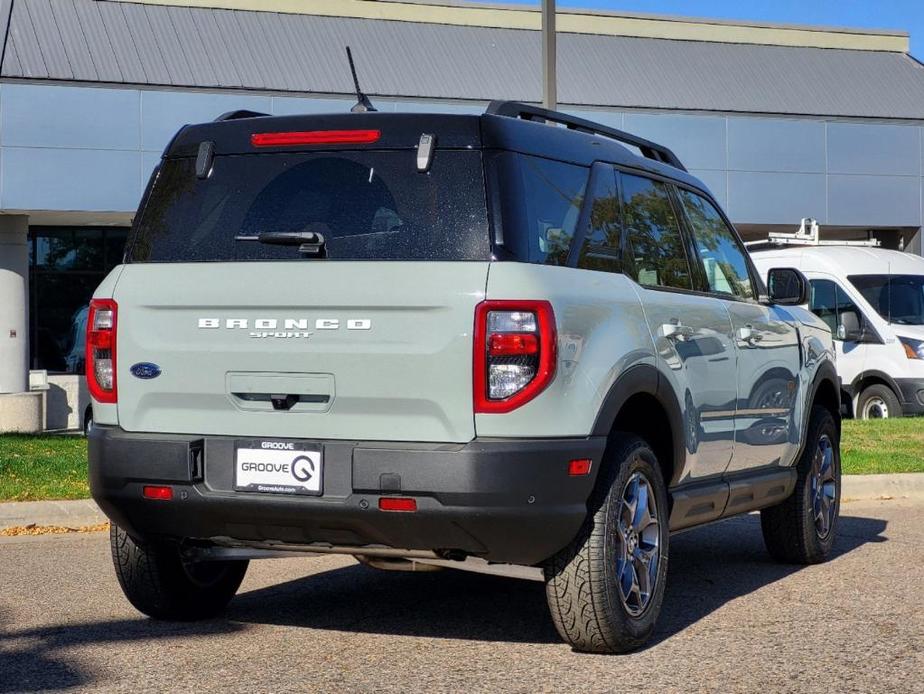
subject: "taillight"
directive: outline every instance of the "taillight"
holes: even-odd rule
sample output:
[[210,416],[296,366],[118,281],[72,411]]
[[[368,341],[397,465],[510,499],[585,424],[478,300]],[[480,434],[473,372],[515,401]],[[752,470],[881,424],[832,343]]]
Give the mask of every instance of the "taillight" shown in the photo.
[[474,335],[474,407],[475,413],[500,413],[509,412],[533,399],[551,382],[555,371],[557,342],[554,315],[551,304],[546,301],[491,300],[482,302],[476,307]]
[[325,130],[321,131],[300,131],[255,133],[251,135],[251,144],[255,147],[290,146],[298,145],[349,144],[371,144],[377,142],[381,136],[381,132],[377,130]]
[[116,347],[117,303],[110,299],[92,299],[90,303],[87,324],[86,355],[86,374],[89,392],[95,400],[105,403],[115,403],[117,399],[116,364]]

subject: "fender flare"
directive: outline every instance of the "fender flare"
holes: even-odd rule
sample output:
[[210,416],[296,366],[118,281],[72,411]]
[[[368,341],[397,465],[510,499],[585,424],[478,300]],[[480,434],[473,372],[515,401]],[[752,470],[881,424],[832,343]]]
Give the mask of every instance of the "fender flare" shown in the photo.
[[872,377],[884,382],[887,386],[891,388],[901,402],[903,398],[901,389],[892,377],[884,372],[875,369],[871,370],[864,370],[855,377],[851,383],[851,387],[855,395],[859,396],[859,383],[865,379]]
[[605,437],[609,435],[620,412],[627,401],[635,395],[644,394],[650,395],[659,403],[666,413],[670,424],[673,447],[672,479],[666,480],[668,487],[673,486],[685,467],[686,457],[683,410],[667,380],[663,377],[655,366],[648,364],[636,364],[625,370],[612,384],[602,402],[592,429],[591,435]]
[[841,427],[840,404],[841,389],[835,366],[828,360],[819,366],[813,378],[804,409],[800,434],[801,441],[798,452],[794,459],[792,465],[797,465],[805,449],[806,441],[811,414],[819,390],[823,383],[830,383],[837,397],[836,410],[833,414],[839,433]]
[[[840,394],[841,390],[840,381],[835,367],[831,362],[827,361],[821,364],[816,371],[809,394],[808,403],[814,405],[818,390],[825,381],[829,382],[834,389],[838,399],[837,405],[840,406]],[[807,413],[806,420],[809,418]]]

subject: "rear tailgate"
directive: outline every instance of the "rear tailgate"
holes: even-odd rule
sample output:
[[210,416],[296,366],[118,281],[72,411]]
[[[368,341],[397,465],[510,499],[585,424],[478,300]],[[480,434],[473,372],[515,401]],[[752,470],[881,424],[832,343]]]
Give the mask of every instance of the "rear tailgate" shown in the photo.
[[[474,438],[472,399],[472,330],[475,305],[484,298],[488,264],[479,262],[333,262],[303,261],[285,262],[129,264],[124,269],[113,296],[118,304],[117,372],[119,424],[128,431],[266,437],[465,442]],[[131,366],[148,361],[160,367],[160,376],[148,379],[133,376]]]

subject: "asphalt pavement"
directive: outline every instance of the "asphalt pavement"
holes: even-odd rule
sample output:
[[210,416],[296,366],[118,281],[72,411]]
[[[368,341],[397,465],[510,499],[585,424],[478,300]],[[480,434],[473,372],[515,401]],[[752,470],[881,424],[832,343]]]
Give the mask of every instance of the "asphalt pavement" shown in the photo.
[[560,642],[547,615],[542,584],[450,571],[416,574],[383,572],[358,565],[350,557],[318,557],[253,561],[241,590],[223,619],[194,623],[159,623],[142,617],[123,599],[111,567],[107,534],[0,538],[0,692],[46,690],[167,691],[583,691],[924,692],[924,504],[906,500],[852,502],[844,504],[835,559],[824,565],[805,567],[775,565],[764,550],[755,514],[672,537],[668,590],[655,639],[644,649],[624,657],[578,655]]

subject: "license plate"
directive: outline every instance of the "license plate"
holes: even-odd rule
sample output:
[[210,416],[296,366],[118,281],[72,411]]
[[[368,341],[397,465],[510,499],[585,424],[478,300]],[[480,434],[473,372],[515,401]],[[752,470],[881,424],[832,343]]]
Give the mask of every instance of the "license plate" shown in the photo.
[[235,454],[234,488],[239,491],[300,495],[320,495],[322,487],[322,453],[319,447],[299,442],[265,441],[258,440],[237,443]]

